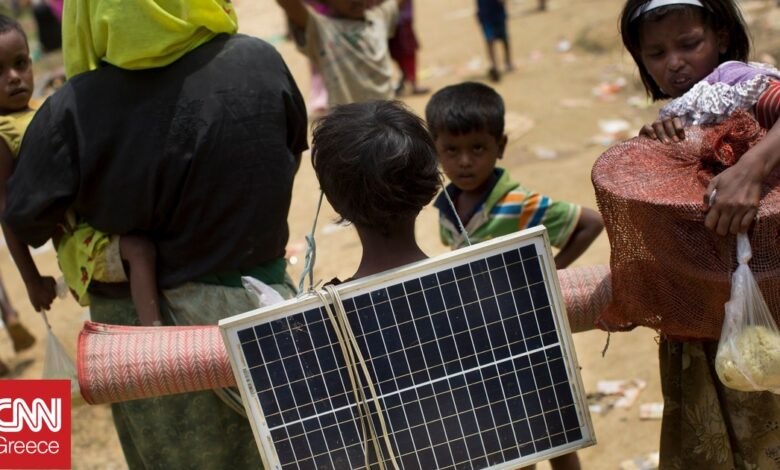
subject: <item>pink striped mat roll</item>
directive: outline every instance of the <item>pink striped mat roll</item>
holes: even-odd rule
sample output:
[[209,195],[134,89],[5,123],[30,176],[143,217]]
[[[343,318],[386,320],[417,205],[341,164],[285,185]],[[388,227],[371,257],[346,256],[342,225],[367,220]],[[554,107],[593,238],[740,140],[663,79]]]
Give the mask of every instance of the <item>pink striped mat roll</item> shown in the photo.
[[570,326],[572,333],[587,331],[596,328],[596,321],[611,301],[612,293],[611,276],[609,266],[605,265],[595,265],[558,270],[558,276]]
[[[82,395],[89,404],[111,403],[236,385],[218,326],[157,327],[149,328],[112,325],[90,322],[86,322],[79,336],[77,360],[78,378]],[[611,284],[608,266],[588,266],[557,271],[572,332],[594,329],[595,320],[611,300]]]
[[77,365],[78,379],[82,395],[87,402],[93,404],[122,402],[136,399],[231,386],[235,383],[228,356],[218,327],[213,325],[176,327],[135,327],[86,322],[78,339]]

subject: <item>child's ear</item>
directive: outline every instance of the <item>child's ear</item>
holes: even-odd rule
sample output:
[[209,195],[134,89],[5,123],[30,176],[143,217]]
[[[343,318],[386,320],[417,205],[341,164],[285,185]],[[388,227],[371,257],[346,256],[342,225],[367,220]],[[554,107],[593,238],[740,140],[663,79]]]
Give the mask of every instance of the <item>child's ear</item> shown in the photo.
[[498,148],[499,150],[498,159],[502,158],[508,142],[508,138],[506,134],[504,134],[498,142]]
[[716,35],[718,43],[718,48],[719,54],[723,55],[728,51],[730,42],[729,33],[726,28],[723,28],[717,32],[716,31]]

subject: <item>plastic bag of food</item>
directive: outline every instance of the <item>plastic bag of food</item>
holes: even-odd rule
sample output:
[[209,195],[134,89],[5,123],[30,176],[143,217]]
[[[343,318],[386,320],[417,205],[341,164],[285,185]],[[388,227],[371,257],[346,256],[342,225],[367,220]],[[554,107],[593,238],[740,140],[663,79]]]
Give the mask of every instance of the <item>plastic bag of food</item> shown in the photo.
[[722,383],[729,388],[742,391],[769,391],[780,394],[780,331],[765,302],[748,264],[752,256],[750,244],[746,234],[737,234],[737,248],[738,266],[732,276],[731,297],[725,305],[725,315],[716,358],[716,371]]
[[48,321],[46,310],[41,312],[47,328],[47,343],[43,367],[43,379],[47,379],[70,380],[71,388],[71,407],[85,403],[81,395],[80,391],[75,363],[70,357],[61,343],[54,334]]

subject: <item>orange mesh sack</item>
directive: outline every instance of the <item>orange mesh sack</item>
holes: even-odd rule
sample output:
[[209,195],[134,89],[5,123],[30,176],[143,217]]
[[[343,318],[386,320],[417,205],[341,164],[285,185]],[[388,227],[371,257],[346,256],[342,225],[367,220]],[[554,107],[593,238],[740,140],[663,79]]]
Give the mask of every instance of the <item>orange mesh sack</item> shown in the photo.
[[[608,149],[595,163],[592,174],[598,205],[604,219],[611,246],[612,300],[599,321],[600,326],[614,330],[624,330],[639,326],[647,326],[672,339],[719,339],[725,303],[729,300],[731,272],[736,268],[735,237],[719,237],[704,227],[703,196],[711,178],[734,164],[743,154],[763,137],[765,132],[751,116],[739,110],[721,124],[687,128],[685,141],[674,144],[665,144],[640,136]],[[753,256],[750,266],[775,322],[780,312],[780,247],[777,242],[780,231],[780,172],[775,172],[765,181],[758,215],[750,234]]]

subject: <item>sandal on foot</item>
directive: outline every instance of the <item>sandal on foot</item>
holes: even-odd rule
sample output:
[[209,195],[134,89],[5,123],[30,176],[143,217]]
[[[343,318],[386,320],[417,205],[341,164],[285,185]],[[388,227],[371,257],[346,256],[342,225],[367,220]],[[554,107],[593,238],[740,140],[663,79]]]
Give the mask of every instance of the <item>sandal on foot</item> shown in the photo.
[[31,348],[36,341],[35,337],[27,330],[23,324],[19,323],[14,323],[6,326],[13,343],[14,351],[18,352]]

